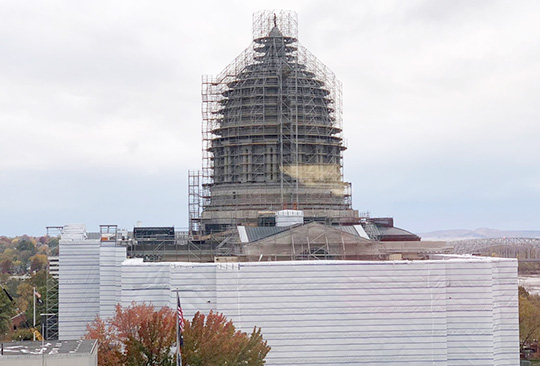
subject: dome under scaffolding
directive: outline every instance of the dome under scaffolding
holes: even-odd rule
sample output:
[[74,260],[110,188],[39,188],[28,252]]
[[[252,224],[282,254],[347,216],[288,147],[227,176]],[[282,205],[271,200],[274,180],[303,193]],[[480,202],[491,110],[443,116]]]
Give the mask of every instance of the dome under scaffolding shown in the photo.
[[358,214],[351,206],[351,184],[343,181],[343,151],[341,99],[341,85],[332,72],[298,42],[297,15],[290,11],[263,11],[254,14],[253,43],[216,77],[204,77],[202,86],[203,106],[203,172],[190,172],[190,230],[194,233],[206,233],[224,231],[239,224],[256,225],[261,212],[295,209],[304,210],[306,222],[317,221],[332,224],[352,224],[358,222]]

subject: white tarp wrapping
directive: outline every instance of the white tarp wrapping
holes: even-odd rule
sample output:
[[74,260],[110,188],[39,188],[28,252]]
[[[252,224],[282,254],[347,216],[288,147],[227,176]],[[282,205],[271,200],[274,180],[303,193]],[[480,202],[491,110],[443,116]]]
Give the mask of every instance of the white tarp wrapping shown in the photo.
[[[64,233],[60,241],[59,260],[59,340],[74,340],[83,337],[86,332],[86,325],[94,320],[97,315],[106,318],[114,315],[114,307],[119,301],[121,294],[121,265],[126,257],[126,247],[114,246],[114,243],[100,243],[100,239],[86,239],[86,233],[72,230],[67,237]],[[82,226],[79,230],[85,230]]]
[[113,243],[102,243],[100,247],[99,269],[100,289],[99,313],[100,317],[105,319],[114,315],[115,305],[118,304],[121,293],[121,265],[126,257],[126,248],[124,247],[117,246]]
[[100,272],[100,239],[93,240],[85,239],[81,236],[75,240],[62,238],[59,243],[59,340],[73,340],[81,338],[86,333],[86,324],[94,320],[99,311],[100,305],[100,282],[99,278]]
[[267,358],[267,365],[367,365],[384,364],[407,365],[515,365],[519,360],[518,335],[517,264],[515,260],[463,257],[441,257],[437,260],[419,261],[314,261],[205,264],[189,263],[144,263],[139,259],[126,260],[122,266],[122,305],[128,305],[132,300],[151,302],[158,306],[176,307],[175,290],[179,289],[185,316],[189,318],[197,311],[207,313],[211,310],[224,313],[238,328],[249,332],[256,326],[261,328],[272,349]]

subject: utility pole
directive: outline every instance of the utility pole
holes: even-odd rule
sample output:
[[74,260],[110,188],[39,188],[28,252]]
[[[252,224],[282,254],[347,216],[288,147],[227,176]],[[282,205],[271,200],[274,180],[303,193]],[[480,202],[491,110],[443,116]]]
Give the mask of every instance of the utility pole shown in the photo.
[[[36,290],[34,286],[33,289],[33,333],[33,341],[37,340],[36,339],[35,333],[36,323]],[[42,335],[43,337],[43,334]]]
[[45,333],[44,326],[45,328],[45,323],[43,320],[43,316],[53,316],[57,314],[47,313],[41,313],[40,316],[41,321],[42,337],[42,346],[41,350],[42,356],[42,365],[45,365]]

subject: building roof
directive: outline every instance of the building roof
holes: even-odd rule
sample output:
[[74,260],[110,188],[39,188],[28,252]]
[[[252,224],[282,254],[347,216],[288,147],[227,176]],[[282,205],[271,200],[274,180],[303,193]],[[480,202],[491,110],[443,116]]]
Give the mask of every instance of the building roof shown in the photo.
[[[311,224],[300,224],[283,227],[260,227],[238,226],[237,228],[239,232],[242,243],[249,243],[270,237],[289,230],[293,230],[302,226]],[[355,226],[349,225],[333,225],[329,226],[315,222],[314,225],[319,225],[342,231],[351,235],[369,240],[369,237],[365,233],[363,229],[360,225]],[[245,236],[241,235],[245,232]],[[360,229],[361,233],[358,232]]]
[[89,354],[93,353],[97,346],[97,340],[85,340],[53,341],[46,341],[43,343],[40,341],[27,341],[7,342],[3,342],[3,355],[7,356],[14,355],[39,355],[44,354],[48,355],[59,354]]
[[238,227],[239,235],[243,244],[241,253],[247,257],[262,259],[269,258],[276,260],[315,259],[379,259],[385,258],[392,254],[401,254],[405,258],[412,259],[435,253],[450,253],[452,248],[445,242],[420,242],[418,237],[402,229],[381,225],[378,233],[382,240],[367,239],[362,226],[339,226],[327,225],[316,222],[285,227]]
[[408,231],[394,226],[390,227],[376,224],[381,236],[380,240],[385,241],[419,241],[420,237]]
[[248,242],[252,242],[257,241],[264,238],[275,235],[282,232],[290,229],[292,227],[274,227],[276,226],[270,227],[252,227],[246,226],[245,229],[246,235],[247,233]]
[[349,225],[345,226],[339,225],[333,227],[335,228],[348,233],[355,236],[360,236],[355,226]]

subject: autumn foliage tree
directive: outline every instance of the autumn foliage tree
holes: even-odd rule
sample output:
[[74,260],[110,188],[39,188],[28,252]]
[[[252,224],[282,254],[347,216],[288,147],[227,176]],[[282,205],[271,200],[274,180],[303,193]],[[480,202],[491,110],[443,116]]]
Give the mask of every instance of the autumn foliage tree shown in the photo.
[[[145,304],[139,305],[132,303],[130,307],[124,308],[117,304],[114,318],[104,320],[98,317],[87,327],[86,339],[99,339],[98,365],[103,366],[124,365],[128,366],[143,365],[175,365],[176,329],[176,316],[174,311],[166,307],[158,310],[154,306]],[[227,320],[223,315],[210,312],[207,316],[197,312],[192,321],[186,320],[183,336],[184,344],[182,352],[183,365],[197,366],[238,365],[253,366],[264,365],[264,359],[270,348],[263,339],[260,329],[255,328],[250,335],[236,330],[232,322]]]
[[519,318],[520,340],[520,345],[522,348],[533,341],[535,339],[540,339],[540,296],[528,293],[523,287],[519,287]]
[[14,309],[12,304],[6,293],[0,288],[0,340],[5,340],[11,327],[11,316],[14,315]]
[[263,338],[260,329],[254,328],[250,335],[236,329],[232,322],[227,320],[223,314],[215,313],[211,312],[206,316],[198,311],[191,322],[186,322],[184,336],[184,346],[182,351],[183,357],[182,356],[183,365],[196,366],[230,366],[243,365],[256,366],[265,364],[264,360],[270,349],[267,343]]
[[98,364],[102,366],[125,365],[174,365],[174,356],[171,350],[175,343],[175,332],[176,326],[174,312],[170,309],[165,307],[158,310],[151,305],[144,304],[138,305],[133,303],[128,307],[123,309],[120,305],[116,306],[114,318],[104,320],[98,317],[87,326],[86,339],[98,339],[100,348],[98,354]]

